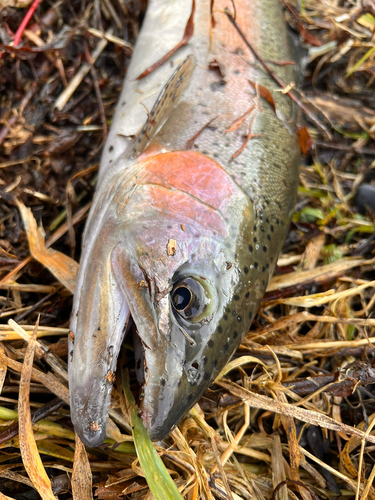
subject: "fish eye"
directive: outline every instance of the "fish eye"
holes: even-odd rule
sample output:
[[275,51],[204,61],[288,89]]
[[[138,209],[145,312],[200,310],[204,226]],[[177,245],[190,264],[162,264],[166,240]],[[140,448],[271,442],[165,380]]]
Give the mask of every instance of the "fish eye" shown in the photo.
[[181,317],[191,322],[198,321],[202,318],[209,302],[205,289],[199,281],[191,276],[187,278],[184,278],[176,282],[171,293],[171,301],[174,309]]

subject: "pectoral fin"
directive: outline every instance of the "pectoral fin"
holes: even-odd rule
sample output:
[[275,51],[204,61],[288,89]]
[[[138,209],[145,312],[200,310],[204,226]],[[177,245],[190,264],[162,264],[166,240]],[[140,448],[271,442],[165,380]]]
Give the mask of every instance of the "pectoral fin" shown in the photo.
[[162,90],[154,106],[149,114],[148,119],[138,136],[131,152],[132,158],[135,158],[145,150],[148,145],[159,131],[168,118],[172,110],[178,103],[181,97],[188,87],[197,61],[193,55],[189,55],[177,68]]

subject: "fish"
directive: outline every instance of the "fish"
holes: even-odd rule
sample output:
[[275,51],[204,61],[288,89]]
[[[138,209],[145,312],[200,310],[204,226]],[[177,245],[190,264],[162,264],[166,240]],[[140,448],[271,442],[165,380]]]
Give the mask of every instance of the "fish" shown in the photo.
[[81,260],[74,297],[69,340],[69,377],[71,416],[76,432],[87,446],[99,446],[105,440],[111,394],[117,363],[125,336],[132,334],[136,359],[135,370],[142,388],[140,413],[151,440],[163,440],[201,397],[236,350],[250,327],[270,279],[287,232],[295,201],[299,175],[300,153],[297,130],[298,111],[292,101],[255,57],[226,14],[226,8],[234,15],[236,24],[258,55],[286,85],[292,84],[295,77],[280,0],[153,0],[149,3],[101,158],[97,188],[84,232]]

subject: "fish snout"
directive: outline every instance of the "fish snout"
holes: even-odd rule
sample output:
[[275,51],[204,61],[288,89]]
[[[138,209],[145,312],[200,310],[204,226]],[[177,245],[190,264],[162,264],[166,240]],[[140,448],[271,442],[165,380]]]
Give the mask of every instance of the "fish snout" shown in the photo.
[[92,383],[81,384],[72,387],[73,392],[72,397],[75,403],[71,408],[71,416],[75,431],[79,436],[82,442],[87,446],[93,448],[102,444],[106,438],[106,427],[107,415],[110,399],[110,391],[103,398],[95,398],[99,404],[91,404],[90,394],[98,394],[97,387]]
[[117,360],[130,318],[129,307],[123,292],[116,278],[111,261],[111,248],[105,245],[105,240],[96,246],[94,253],[86,264],[86,279],[79,282],[80,288],[75,296],[74,301],[69,349],[69,383],[72,421],[76,432],[84,443],[88,446],[93,447],[100,445],[106,437],[106,425],[112,387],[115,377]]

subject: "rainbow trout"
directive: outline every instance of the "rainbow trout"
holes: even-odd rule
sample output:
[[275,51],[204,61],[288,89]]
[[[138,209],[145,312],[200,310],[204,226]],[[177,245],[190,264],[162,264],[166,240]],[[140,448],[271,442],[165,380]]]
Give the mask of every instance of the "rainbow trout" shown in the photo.
[[[287,230],[294,204],[298,178],[299,150],[296,132],[296,111],[289,96],[284,94],[256,60],[224,12],[225,8],[234,11],[230,0],[151,0],[140,33],[101,160],[98,186],[85,231],[71,325],[69,372],[71,414],[76,431],[87,446],[98,446],[105,440],[110,397],[118,357],[126,331],[132,330],[135,341],[136,371],[143,388],[140,414],[152,440],[163,439],[201,396],[232,355],[250,326],[272,273]],[[287,85],[295,79],[282,11],[278,0],[235,0],[237,24],[258,54]]]

